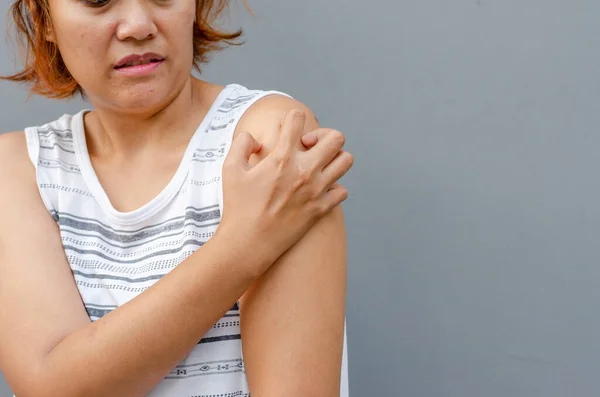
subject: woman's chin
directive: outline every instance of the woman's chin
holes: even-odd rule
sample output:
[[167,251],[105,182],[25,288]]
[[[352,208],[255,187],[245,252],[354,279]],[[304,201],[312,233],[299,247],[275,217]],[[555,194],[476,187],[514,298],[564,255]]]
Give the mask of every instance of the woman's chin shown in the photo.
[[179,96],[189,80],[189,76],[174,78],[166,78],[166,76],[161,75],[157,76],[146,76],[141,78],[111,79],[105,87],[95,87],[95,89],[87,92],[89,101],[97,108],[105,108],[123,114],[150,114],[155,113],[163,109],[171,103]]
[[159,111],[168,105],[172,99],[170,93],[165,90],[161,90],[155,87],[138,88],[135,89],[125,90],[121,92],[117,96],[113,97],[111,102],[110,107],[121,113],[130,113],[134,114],[153,113]]

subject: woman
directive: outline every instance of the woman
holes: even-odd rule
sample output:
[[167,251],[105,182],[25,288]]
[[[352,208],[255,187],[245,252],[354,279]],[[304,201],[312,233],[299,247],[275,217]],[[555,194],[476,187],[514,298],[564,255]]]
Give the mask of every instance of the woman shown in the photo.
[[343,351],[346,250],[341,204],[348,192],[336,182],[351,168],[352,156],[343,150],[343,134],[319,127],[311,110],[285,94],[249,89],[235,83],[223,87],[193,78],[190,70],[205,61],[207,53],[240,36],[217,31],[212,25],[226,1],[166,0],[15,0],[11,10],[27,56],[23,71],[7,79],[31,84],[34,93],[60,99],[82,92],[94,107],[52,122],[0,136],[0,207],[6,209],[0,228],[0,367],[16,396],[250,396],[345,396]]

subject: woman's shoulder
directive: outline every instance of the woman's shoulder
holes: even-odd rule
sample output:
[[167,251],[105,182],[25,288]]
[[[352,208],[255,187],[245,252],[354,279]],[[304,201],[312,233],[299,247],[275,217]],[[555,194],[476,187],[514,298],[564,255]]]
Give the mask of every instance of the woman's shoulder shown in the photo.
[[[35,181],[35,168],[30,160],[24,131],[14,131],[0,134],[0,182],[1,190],[11,194],[17,194],[21,186],[31,185],[25,181]],[[0,198],[0,204],[2,202],[1,197]],[[1,193],[0,196],[5,196]]]
[[8,163],[16,163],[18,159],[30,160],[36,162],[31,156],[38,149],[37,147],[43,139],[55,136],[62,139],[72,139],[71,129],[73,120],[79,113],[74,114],[64,114],[58,118],[51,121],[29,126],[19,131],[0,133],[0,167],[6,167]]
[[26,137],[24,131],[12,131],[14,132],[0,133],[0,169],[8,169],[12,165],[20,163],[23,160],[27,160],[28,154]]
[[246,111],[237,126],[236,131],[245,131],[249,132],[257,139],[267,147],[273,146],[279,138],[281,124],[287,113],[293,110],[300,110],[306,114],[306,119],[305,130],[309,131],[319,127],[318,121],[312,109],[305,103],[279,91],[261,90],[260,92],[267,94],[263,96]]

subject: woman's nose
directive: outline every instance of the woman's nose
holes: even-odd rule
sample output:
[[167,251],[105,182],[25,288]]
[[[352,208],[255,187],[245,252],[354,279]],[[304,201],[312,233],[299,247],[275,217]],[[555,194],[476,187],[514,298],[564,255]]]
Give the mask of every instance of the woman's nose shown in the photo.
[[154,21],[153,11],[147,0],[127,0],[122,3],[118,11],[122,14],[120,18],[117,30],[117,38],[122,41],[131,40],[141,41],[155,37],[157,33],[157,27]]

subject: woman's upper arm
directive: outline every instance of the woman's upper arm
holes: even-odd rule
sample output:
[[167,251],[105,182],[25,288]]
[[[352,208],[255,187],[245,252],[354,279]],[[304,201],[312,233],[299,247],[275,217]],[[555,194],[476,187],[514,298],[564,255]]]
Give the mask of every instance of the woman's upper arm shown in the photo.
[[0,134],[0,207],[3,211],[0,229],[0,308],[0,366],[15,394],[28,394],[36,378],[36,373],[45,355],[59,342],[76,329],[86,326],[90,321],[85,311],[64,253],[57,225],[43,204],[36,182],[35,169],[28,157],[25,136],[21,133]]
[[[261,397],[282,396],[339,396],[344,331],[346,283],[346,236],[342,208],[338,208],[321,220],[294,246],[281,257],[246,293],[241,300],[242,342],[249,384],[253,396]],[[256,104],[243,119],[240,127],[253,134],[263,145],[267,152],[276,144],[279,134],[280,120],[287,111],[293,108],[303,109],[307,114],[306,133],[318,127],[318,123],[311,111],[299,102],[283,97],[267,97]]]

